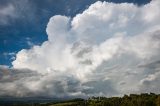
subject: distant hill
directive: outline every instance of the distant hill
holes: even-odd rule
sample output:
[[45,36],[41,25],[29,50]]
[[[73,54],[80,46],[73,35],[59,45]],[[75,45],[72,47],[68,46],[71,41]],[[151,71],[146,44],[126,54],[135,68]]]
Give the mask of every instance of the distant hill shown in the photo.
[[44,104],[52,102],[63,101],[61,99],[53,98],[48,98],[38,97],[40,98],[30,97],[19,98],[7,97],[0,97],[0,106],[33,106],[31,105],[35,106],[33,105],[38,104],[44,103],[42,104],[46,103]]

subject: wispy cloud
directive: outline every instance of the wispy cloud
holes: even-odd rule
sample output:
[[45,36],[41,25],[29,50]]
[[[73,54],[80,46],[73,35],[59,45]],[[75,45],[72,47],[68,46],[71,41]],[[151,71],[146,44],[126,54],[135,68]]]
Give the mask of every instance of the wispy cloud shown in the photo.
[[36,5],[34,5],[31,1],[27,0],[18,0],[14,1],[6,0],[7,1],[2,1],[2,4],[0,4],[0,25],[7,25],[13,22],[18,19],[18,20],[22,20],[25,19],[25,21],[32,21],[34,20],[36,15],[35,14],[36,9]]
[[12,4],[8,4],[7,6],[0,8],[0,25],[3,24],[7,24],[11,17],[12,18],[16,18],[16,15],[14,6]]

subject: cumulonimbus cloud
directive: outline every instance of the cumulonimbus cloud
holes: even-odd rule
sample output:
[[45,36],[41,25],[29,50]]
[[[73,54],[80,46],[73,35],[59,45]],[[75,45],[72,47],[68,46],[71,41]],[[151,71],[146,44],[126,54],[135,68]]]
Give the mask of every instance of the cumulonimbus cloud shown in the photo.
[[[4,84],[0,89],[3,92],[7,86],[12,86],[13,89],[9,89],[0,95],[33,96],[48,96],[57,97],[78,96],[91,96],[95,95],[108,96],[120,95],[129,93],[150,92],[154,92],[159,93],[157,84],[160,80],[154,80],[159,77],[159,65],[151,65],[155,67],[150,69],[149,63],[154,63],[160,60],[159,54],[160,52],[160,20],[159,22],[160,14],[160,0],[154,0],[149,3],[140,7],[133,4],[127,3],[116,4],[112,3],[102,2],[99,1],[91,5],[88,9],[72,18],[59,15],[51,17],[47,26],[46,31],[48,35],[48,41],[45,41],[41,46],[34,46],[30,49],[24,49],[18,52],[16,56],[16,60],[12,61],[13,67],[13,74],[15,69],[20,70],[24,70],[29,69],[28,73],[23,75],[19,74],[16,75],[17,79],[10,81],[11,77],[7,77],[7,83],[4,79],[0,84]],[[145,89],[145,86],[151,86],[153,83],[155,88],[148,89]],[[31,72],[35,73],[28,78],[27,76]],[[23,88],[17,88],[23,84]],[[7,75],[1,74],[3,78]],[[149,85],[145,84],[149,82]],[[10,76],[15,76],[11,74]]]

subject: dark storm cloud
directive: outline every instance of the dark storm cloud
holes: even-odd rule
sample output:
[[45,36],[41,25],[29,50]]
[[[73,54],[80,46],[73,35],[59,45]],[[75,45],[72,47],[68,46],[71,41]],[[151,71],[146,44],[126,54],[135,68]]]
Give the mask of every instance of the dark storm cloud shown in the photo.
[[83,92],[87,95],[92,96],[112,96],[116,94],[117,96],[118,92],[115,88],[111,81],[109,80],[104,80],[102,79],[98,81],[90,81],[86,83],[82,84],[87,88],[81,91]]
[[7,82],[5,83],[9,82],[13,82],[17,80],[19,80],[30,77],[35,76],[39,76],[39,74],[37,72],[29,70],[30,69],[21,69],[23,70],[16,69],[12,69],[4,67],[1,66],[0,69],[0,82],[2,83]]
[[27,86],[31,86],[29,85],[26,86],[25,83],[29,82],[33,80],[40,80],[38,79],[42,76],[36,72],[32,71],[28,69],[20,69],[22,70],[16,69],[11,69],[6,67],[2,67],[1,65],[0,70],[0,91],[1,89],[0,95],[3,96],[23,96],[23,94],[28,95],[37,95],[33,93]]
[[[27,69],[18,69],[8,68],[4,66],[0,66],[0,95],[3,96],[10,96],[25,97],[30,96],[35,97],[40,96],[49,97],[53,97],[53,96],[58,98],[61,97],[65,98],[66,97],[71,97],[78,94],[74,94],[75,92],[77,92],[80,90],[81,86],[79,81],[73,77],[69,77],[56,75],[51,75],[36,73],[38,72]],[[72,93],[73,93],[73,95],[71,95]]]
[[160,67],[160,60],[158,60],[147,64],[141,65],[139,65],[140,68],[144,68],[155,69],[158,67]]

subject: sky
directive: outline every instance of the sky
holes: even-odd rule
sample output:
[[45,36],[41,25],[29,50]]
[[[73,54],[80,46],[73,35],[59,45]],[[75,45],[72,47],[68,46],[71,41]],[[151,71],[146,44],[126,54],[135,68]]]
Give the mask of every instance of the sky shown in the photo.
[[[87,10],[88,6],[96,2],[98,0],[42,0],[40,3],[39,0],[0,0],[0,52],[0,64],[12,66],[11,62],[15,59],[15,54],[22,49],[28,49],[32,47],[34,45],[39,45],[43,43],[43,42],[47,40],[47,37],[45,29],[48,22],[51,17],[55,15],[64,15],[69,17],[73,17],[77,14],[83,12],[86,8]],[[147,3],[151,0],[108,0],[108,1],[117,3],[126,2],[134,3],[138,5],[142,5]]]
[[106,1],[86,0],[47,0],[39,2],[38,0],[0,0],[0,96],[19,97],[53,97],[57,98],[78,97],[103,96],[121,96],[125,94],[149,92],[160,93],[160,55],[160,0],[110,0]]

